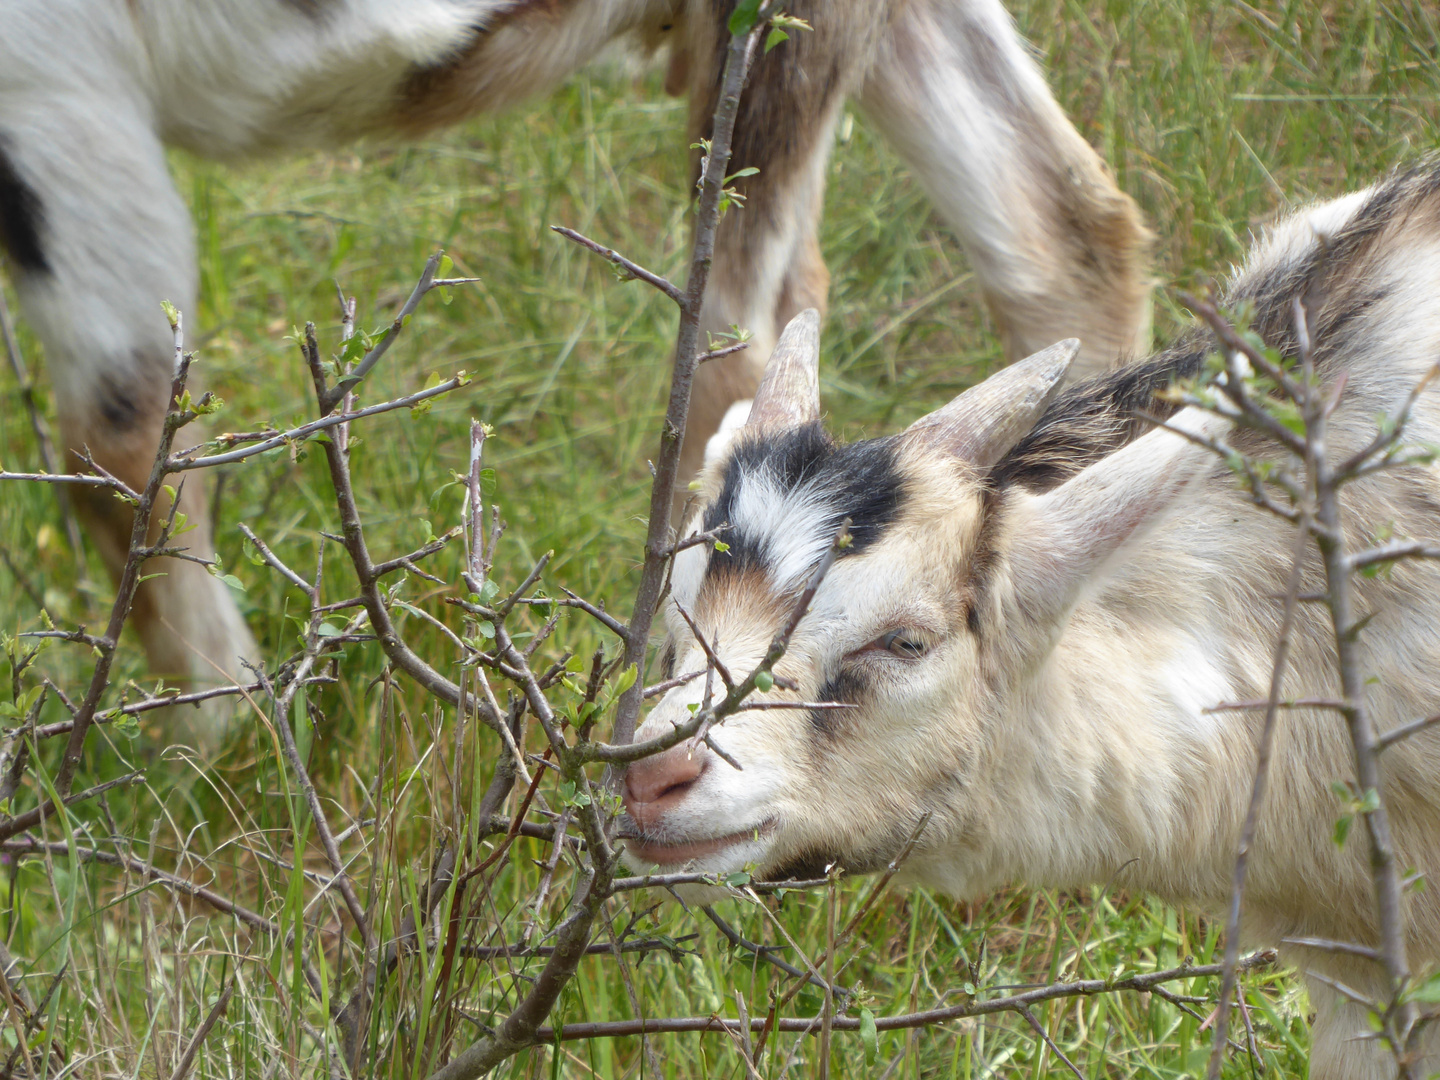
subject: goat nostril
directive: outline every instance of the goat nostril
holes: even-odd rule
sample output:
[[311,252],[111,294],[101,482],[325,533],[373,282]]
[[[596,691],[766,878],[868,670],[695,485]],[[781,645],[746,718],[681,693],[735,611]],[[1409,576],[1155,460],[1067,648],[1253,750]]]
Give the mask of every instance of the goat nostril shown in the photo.
[[625,788],[627,804],[652,804],[677,801],[698,779],[707,767],[706,755],[690,751],[688,747],[681,746],[651,758],[644,759],[631,765],[627,772]]
[[668,799],[672,796],[678,796],[682,794],[695,784],[695,778],[681,780],[677,780],[656,795],[654,801],[664,801]]

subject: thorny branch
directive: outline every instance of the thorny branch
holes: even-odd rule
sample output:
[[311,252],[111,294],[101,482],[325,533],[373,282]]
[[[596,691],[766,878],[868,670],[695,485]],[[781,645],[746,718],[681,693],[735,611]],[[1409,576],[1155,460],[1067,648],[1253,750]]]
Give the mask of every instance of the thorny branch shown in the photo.
[[[1185,966],[1112,979],[1081,980],[1052,984],[1018,994],[983,1000],[969,1000],[957,1005],[875,1019],[876,1030],[884,1031],[926,1027],[966,1018],[1012,1012],[1049,1001],[1122,992],[1151,992],[1167,982],[1220,975],[1223,964]],[[566,1041],[630,1035],[734,1029],[736,1021],[715,1016],[568,1024],[557,1030],[540,1028],[540,1039]],[[818,1035],[818,1026],[809,1018],[776,1018],[772,1030]],[[1267,950],[1242,958],[1236,966],[1243,971],[1257,970],[1275,963],[1275,952]],[[832,1022],[836,1030],[858,1031],[863,1021],[855,1017],[836,1017]],[[754,1018],[750,1022],[750,1030],[760,1032],[769,1021]]]
[[[650,282],[679,305],[681,313],[674,358],[671,391],[662,428],[660,449],[655,461],[644,561],[626,638],[623,666],[644,669],[651,626],[662,593],[671,546],[671,510],[695,371],[702,359],[699,345],[702,307],[712,261],[724,185],[741,93],[764,26],[773,11],[773,6],[760,12],[753,30],[732,36],[728,46],[711,138],[701,175],[693,252],[684,290],[569,229],[556,230],[619,265],[624,272]],[[620,696],[614,727],[614,741],[622,746],[632,740],[642,702],[639,679]]]

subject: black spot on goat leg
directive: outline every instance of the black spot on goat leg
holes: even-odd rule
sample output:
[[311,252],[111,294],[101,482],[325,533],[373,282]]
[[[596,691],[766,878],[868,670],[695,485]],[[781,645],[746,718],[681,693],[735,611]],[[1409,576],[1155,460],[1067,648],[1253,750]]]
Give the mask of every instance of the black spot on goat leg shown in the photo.
[[41,242],[44,225],[44,209],[38,194],[20,175],[11,156],[7,151],[5,139],[0,138],[0,246],[20,271],[35,274],[51,270]]
[[282,6],[296,12],[308,19],[317,22],[324,21],[339,5],[332,0],[280,0]]
[[95,406],[101,418],[114,432],[123,433],[133,430],[141,422],[145,409],[144,390],[143,383],[136,377],[126,378],[124,373],[104,370],[97,379],[95,390]]

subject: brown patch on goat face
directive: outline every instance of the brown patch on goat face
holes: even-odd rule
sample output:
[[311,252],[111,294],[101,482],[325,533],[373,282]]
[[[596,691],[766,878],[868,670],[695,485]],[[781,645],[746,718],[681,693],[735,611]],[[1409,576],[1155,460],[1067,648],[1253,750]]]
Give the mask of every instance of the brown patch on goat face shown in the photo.
[[[849,654],[837,666],[818,673],[815,700],[859,706],[853,710],[813,710],[808,714],[812,736],[810,752],[817,763],[854,752],[871,753],[876,741],[869,714],[905,696],[909,679],[922,675],[937,653],[950,650],[956,638],[965,632],[968,613],[969,572],[985,520],[984,490],[969,467],[956,459],[912,448],[902,449],[899,460],[906,494],[895,520],[874,547],[861,556],[856,567],[860,580],[878,578],[895,583],[883,592],[879,610],[856,609],[855,618],[866,621],[866,633],[909,628],[930,642],[926,654],[913,660]],[[853,743],[851,751],[838,748]]]
[[[689,613],[708,638],[715,638],[729,648],[732,642],[744,640],[766,641],[777,632],[788,611],[784,598],[775,595],[762,568],[748,568],[738,572],[724,574],[717,580],[708,580],[698,596],[695,611]],[[678,651],[683,654],[686,650],[683,643]]]

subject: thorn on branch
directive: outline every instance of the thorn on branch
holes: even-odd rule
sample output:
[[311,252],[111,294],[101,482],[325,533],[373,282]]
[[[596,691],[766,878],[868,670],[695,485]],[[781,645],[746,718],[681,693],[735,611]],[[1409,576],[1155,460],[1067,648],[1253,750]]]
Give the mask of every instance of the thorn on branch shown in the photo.
[[565,226],[551,225],[551,230],[604,258],[614,266],[621,281],[642,280],[656,288],[678,305],[684,306],[686,300],[684,292],[665,278],[652,272],[637,264],[610,248],[604,246]]

